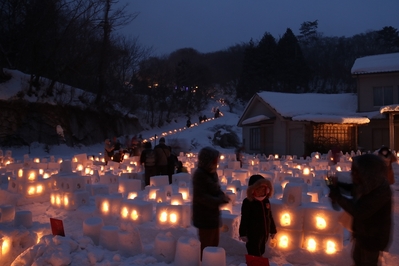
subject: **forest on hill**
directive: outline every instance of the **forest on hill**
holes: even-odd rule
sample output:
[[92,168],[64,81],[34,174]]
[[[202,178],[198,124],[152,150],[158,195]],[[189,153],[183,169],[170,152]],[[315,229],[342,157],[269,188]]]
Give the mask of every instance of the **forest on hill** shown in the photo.
[[389,25],[379,30],[360,33],[350,37],[325,36],[318,30],[318,21],[306,21],[298,25],[300,34],[296,36],[289,27],[278,40],[266,31],[261,39],[233,45],[226,49],[210,53],[200,53],[193,48],[185,47],[163,56],[154,56],[151,48],[140,45],[139,38],[128,38],[117,33],[117,29],[128,26],[136,17],[138,13],[127,13],[124,6],[117,7],[115,0],[96,0],[90,1],[70,0],[14,1],[0,0],[0,83],[9,80],[6,69],[15,69],[30,74],[29,88],[21,88],[20,101],[27,95],[50,96],[59,93],[59,84],[67,84],[96,94],[94,99],[81,98],[88,108],[110,113],[121,112],[115,106],[123,106],[124,114],[139,114],[140,119],[152,126],[159,126],[182,114],[190,116],[203,110],[210,99],[218,99],[233,107],[237,102],[245,103],[257,92],[266,90],[279,92],[302,93],[306,92],[331,93],[356,92],[356,85],[350,70],[356,58],[370,55],[399,52],[399,31]]

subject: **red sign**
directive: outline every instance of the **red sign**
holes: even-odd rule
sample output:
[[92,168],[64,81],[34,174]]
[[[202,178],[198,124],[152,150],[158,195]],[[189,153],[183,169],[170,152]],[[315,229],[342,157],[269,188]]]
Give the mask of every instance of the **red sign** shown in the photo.
[[52,228],[52,234],[55,235],[65,236],[64,228],[63,223],[63,221],[58,219],[50,218],[51,230]]

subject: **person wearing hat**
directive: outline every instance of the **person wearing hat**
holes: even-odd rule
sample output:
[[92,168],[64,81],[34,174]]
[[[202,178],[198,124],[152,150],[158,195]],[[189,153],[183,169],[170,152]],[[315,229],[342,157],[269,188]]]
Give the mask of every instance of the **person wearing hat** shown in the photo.
[[273,187],[270,181],[266,179],[262,176],[257,174],[250,177],[247,190],[247,196],[243,201],[241,208],[241,220],[239,230],[240,239],[245,242],[248,254],[261,257],[265,251],[265,246],[269,236],[273,239],[277,232],[271,210],[269,198],[273,192]]
[[193,192],[192,203],[192,219],[194,227],[198,228],[198,237],[201,244],[201,259],[204,248],[210,246],[218,246],[219,242],[219,229],[221,225],[221,216],[220,205],[228,203],[230,200],[228,196],[221,190],[217,173],[217,166],[219,158],[219,152],[211,147],[203,147],[198,154],[198,168],[194,171],[192,179]]
[[[171,154],[171,148],[165,144],[165,139],[166,138],[162,137],[159,140],[159,144],[154,147],[155,155],[156,175],[168,175],[169,170],[168,165],[168,159]],[[169,183],[171,183],[171,180],[169,180]]]

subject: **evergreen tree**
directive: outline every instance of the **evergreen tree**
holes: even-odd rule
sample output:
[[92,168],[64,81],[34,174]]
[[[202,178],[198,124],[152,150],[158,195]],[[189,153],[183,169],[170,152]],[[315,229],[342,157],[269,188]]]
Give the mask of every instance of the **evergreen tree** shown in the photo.
[[258,87],[263,90],[272,91],[276,88],[276,56],[277,44],[275,38],[271,34],[266,32],[258,44],[256,51],[257,56],[256,57],[258,67],[257,72],[258,77],[255,79],[259,82]]
[[246,48],[245,53],[243,64],[242,72],[237,87],[236,93],[236,97],[244,101],[248,101],[258,90],[258,66],[256,65],[257,59],[257,50],[252,38]]
[[305,92],[308,90],[309,70],[304,57],[303,58],[302,52],[297,39],[293,33],[291,29],[288,28],[285,33],[279,41],[277,45],[277,74],[279,85],[279,91],[284,92]]

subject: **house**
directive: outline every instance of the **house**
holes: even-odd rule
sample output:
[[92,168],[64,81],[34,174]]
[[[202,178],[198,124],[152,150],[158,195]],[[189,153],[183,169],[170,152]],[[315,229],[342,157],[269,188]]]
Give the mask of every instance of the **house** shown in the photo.
[[243,144],[247,153],[280,154],[287,154],[300,156],[307,155],[314,151],[326,152],[334,146],[350,149],[356,149],[358,126],[370,123],[369,117],[356,114],[357,102],[357,94],[301,94],[270,92],[259,92],[251,98],[238,122],[238,126],[242,127]]
[[392,53],[390,54],[385,54],[362,57],[356,60],[351,70],[352,75],[356,80],[357,84],[358,106],[358,112],[364,114],[368,112],[380,111],[381,115],[377,115],[371,119],[370,123],[363,127],[359,127],[359,145],[369,150],[375,150],[379,148],[383,145],[387,146],[397,151],[399,150],[399,141],[393,142],[399,139],[399,121],[394,115],[398,113],[399,99],[399,53]]
[[[361,149],[366,151],[379,149],[382,145],[389,145],[389,117],[383,112],[390,112],[393,118],[396,110],[399,114],[399,53],[391,54],[366,57],[357,59],[351,71],[357,82],[358,94],[297,94],[270,92],[261,92],[254,95],[245,108],[238,122],[238,126],[242,127],[243,144],[247,153],[280,154],[287,154],[300,156],[307,155],[314,151],[326,152],[336,146],[345,151]],[[395,150],[399,150],[399,141],[397,146]],[[396,128],[396,120],[391,119],[394,123]],[[391,106],[397,104],[397,109]],[[399,129],[394,132],[399,135]]]

